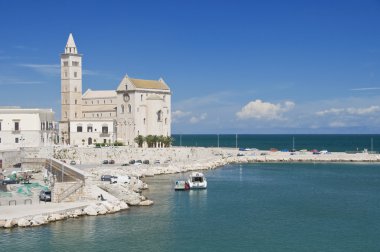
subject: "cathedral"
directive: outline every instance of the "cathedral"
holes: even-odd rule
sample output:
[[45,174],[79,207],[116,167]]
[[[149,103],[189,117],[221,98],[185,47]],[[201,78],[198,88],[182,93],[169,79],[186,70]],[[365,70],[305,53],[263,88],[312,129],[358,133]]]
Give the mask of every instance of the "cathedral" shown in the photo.
[[171,93],[170,89],[163,79],[155,80],[148,80],[132,78],[126,75],[121,80],[115,90],[93,90],[89,89],[82,93],[82,55],[78,53],[72,34],[70,34],[63,54],[61,54],[61,119],[59,123],[60,138],[61,142],[65,144],[81,146],[102,143],[111,145],[116,142],[120,142],[128,146],[136,146],[134,139],[140,135],[145,136],[149,135],[166,136],[171,136]]

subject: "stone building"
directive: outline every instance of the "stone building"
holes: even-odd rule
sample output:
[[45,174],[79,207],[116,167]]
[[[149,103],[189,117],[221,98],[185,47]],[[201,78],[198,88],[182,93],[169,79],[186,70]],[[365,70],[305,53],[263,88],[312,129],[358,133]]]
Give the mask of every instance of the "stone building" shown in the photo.
[[121,81],[115,90],[93,90],[89,89],[82,94],[82,55],[78,53],[72,34],[70,34],[65,48],[65,52],[61,55],[61,110],[60,133],[61,142],[65,144],[78,145],[88,145],[96,143],[106,143],[111,144],[117,141],[125,144],[131,146],[135,145],[134,138],[139,135],[156,135],[171,136],[171,92],[168,86],[162,78],[158,80],[147,80],[131,78],[126,75]]
[[25,109],[18,107],[0,107],[0,149],[16,149],[22,147],[38,147],[51,145],[58,141],[58,136],[55,122],[54,121],[54,112],[50,109]]

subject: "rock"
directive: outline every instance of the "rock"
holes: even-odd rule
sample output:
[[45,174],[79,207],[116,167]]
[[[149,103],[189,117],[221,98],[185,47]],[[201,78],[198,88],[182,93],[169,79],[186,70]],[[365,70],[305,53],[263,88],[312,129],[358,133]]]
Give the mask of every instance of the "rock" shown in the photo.
[[13,221],[13,219],[9,219],[8,221],[7,219],[3,227],[6,228],[10,228],[14,226],[12,223]]
[[103,201],[101,204],[108,210],[106,211],[113,211],[113,209],[114,205],[111,203],[107,201]]
[[92,216],[96,216],[97,214],[97,212],[95,208],[93,207],[95,206],[90,206],[92,205],[88,206],[84,209],[85,214]]
[[22,218],[18,220],[17,225],[17,226],[22,227],[26,227],[31,225],[30,221],[26,219]]
[[31,225],[34,226],[42,225],[47,223],[48,221],[48,220],[45,216],[39,215],[36,216],[35,215],[31,221]]
[[0,220],[0,229],[2,226],[3,228],[6,222],[6,220]]
[[109,211],[103,204],[99,204],[96,208],[97,214],[103,215],[108,213]]
[[83,215],[83,213],[81,209],[76,209],[73,214],[77,216],[79,216]]
[[141,201],[139,204],[139,206],[149,206],[154,204],[155,203],[151,200],[143,200],[145,201]]
[[119,205],[121,209],[122,210],[129,209],[129,208],[128,204],[123,201],[120,201]]

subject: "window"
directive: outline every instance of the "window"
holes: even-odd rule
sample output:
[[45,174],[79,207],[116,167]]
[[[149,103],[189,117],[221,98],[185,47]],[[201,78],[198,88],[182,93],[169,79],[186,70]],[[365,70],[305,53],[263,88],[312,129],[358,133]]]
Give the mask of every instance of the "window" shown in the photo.
[[167,125],[167,118],[165,118],[165,125]]
[[77,61],[73,61],[72,64],[74,66],[79,66],[79,62]]
[[104,101],[104,105],[106,103],[105,99]]
[[88,125],[87,128],[87,132],[93,132],[93,129],[92,125]]
[[63,66],[68,66],[68,62],[66,61],[64,61],[63,64]]
[[164,94],[163,97],[163,101],[165,101],[166,96]]
[[124,105],[121,105],[121,113],[124,113]]
[[102,126],[102,133],[108,133],[108,126]]
[[78,77],[77,76],[77,72],[74,72],[74,78]]
[[82,126],[77,126],[77,132],[82,132],[83,128],[82,130]]
[[141,101],[143,101],[143,94],[141,94]]
[[130,104],[128,104],[128,112],[131,113],[132,109]]
[[15,138],[15,143],[19,143],[19,138]]
[[76,88],[75,86],[74,91],[77,92],[77,87]]
[[77,104],[77,100],[75,100],[75,104]]
[[143,124],[145,125],[146,121],[145,117],[143,120]]
[[160,109],[157,113],[157,121],[160,122],[162,121],[162,112]]
[[14,129],[15,131],[19,131],[20,130],[19,123],[20,122],[14,122]]
[[1,137],[0,139],[0,144],[1,142]]
[[85,117],[85,114],[83,114],[83,117]]
[[0,132],[1,130],[1,120],[0,122]]
[[64,77],[67,78],[67,71],[64,72]]
[[77,118],[77,113],[75,111],[75,118]]

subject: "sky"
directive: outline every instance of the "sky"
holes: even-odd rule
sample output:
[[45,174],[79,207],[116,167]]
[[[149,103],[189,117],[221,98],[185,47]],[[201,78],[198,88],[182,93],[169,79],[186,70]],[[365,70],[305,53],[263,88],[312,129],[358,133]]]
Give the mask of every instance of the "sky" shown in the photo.
[[209,1],[205,0],[169,1],[149,0],[131,1],[84,1],[0,0],[0,106],[18,106],[30,108],[53,108],[58,121],[60,117],[60,55],[64,50],[68,36],[72,33],[79,52],[83,55],[83,90],[115,90],[125,73],[132,78],[155,79],[163,78],[172,90],[172,134],[202,133],[221,134],[295,134],[348,133],[369,134],[380,133],[380,0],[284,0],[241,1],[237,0]]

